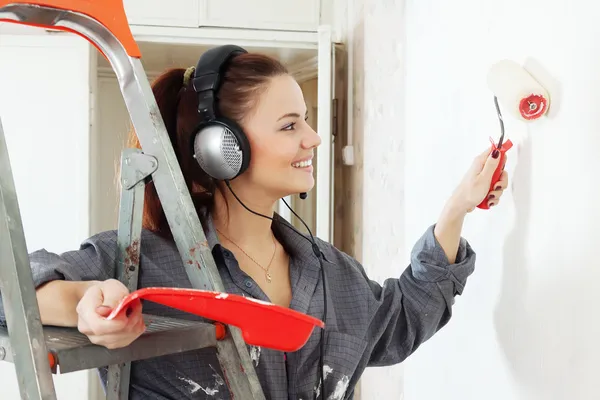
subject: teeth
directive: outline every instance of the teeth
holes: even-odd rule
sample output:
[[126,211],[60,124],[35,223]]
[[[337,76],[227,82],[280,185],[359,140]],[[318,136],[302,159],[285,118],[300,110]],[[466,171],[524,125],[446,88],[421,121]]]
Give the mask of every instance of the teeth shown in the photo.
[[292,166],[296,168],[302,168],[307,167],[312,165],[312,160],[305,160],[307,161],[302,161],[297,163],[293,163]]

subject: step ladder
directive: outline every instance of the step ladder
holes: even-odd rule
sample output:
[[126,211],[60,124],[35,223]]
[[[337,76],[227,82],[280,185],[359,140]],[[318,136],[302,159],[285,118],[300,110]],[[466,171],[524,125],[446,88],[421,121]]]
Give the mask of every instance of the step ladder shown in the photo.
[[[51,373],[63,373],[109,366],[107,399],[128,399],[130,368],[132,361],[208,347],[216,347],[222,370],[227,376],[227,384],[233,398],[264,400],[264,395],[240,330],[233,326],[144,315],[148,330],[127,348],[111,350],[93,344],[77,330],[42,326],[5,137],[0,120],[0,289],[8,326],[0,331],[0,359],[15,363],[21,397],[27,399],[57,399]],[[193,288],[224,292],[224,287],[187,188],[148,80],[140,60],[141,53],[131,33],[121,0],[0,0],[0,21],[10,22],[76,33],[88,40],[106,57],[115,72],[134,128],[143,149],[124,149],[121,161],[121,192],[118,231],[118,257],[114,274],[132,291],[137,289],[144,188],[150,177],[154,183]]]

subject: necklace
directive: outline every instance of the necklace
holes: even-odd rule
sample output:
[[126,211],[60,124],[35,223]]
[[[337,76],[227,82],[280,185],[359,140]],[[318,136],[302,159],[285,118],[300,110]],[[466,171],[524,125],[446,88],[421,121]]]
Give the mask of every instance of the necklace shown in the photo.
[[262,269],[265,271],[265,276],[268,283],[271,283],[272,279],[272,277],[269,271],[270,268],[275,256],[277,247],[275,242],[275,238],[273,236],[273,241],[274,247],[273,254],[269,263],[267,267],[266,268],[264,267],[253,258],[227,236],[224,234],[218,229],[216,229],[218,233],[230,242],[246,255],[247,257]]

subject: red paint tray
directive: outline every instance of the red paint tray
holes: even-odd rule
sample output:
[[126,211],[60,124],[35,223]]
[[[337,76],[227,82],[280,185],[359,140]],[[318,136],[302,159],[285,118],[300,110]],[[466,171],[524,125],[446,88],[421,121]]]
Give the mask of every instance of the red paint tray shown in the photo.
[[141,299],[161,304],[203,317],[213,321],[235,326],[241,329],[244,339],[247,344],[283,351],[293,352],[301,348],[307,341],[315,326],[324,327],[324,323],[320,320],[302,313],[267,302],[232,294],[193,289],[165,288],[156,287],[140,289],[131,293],[123,299],[107,318],[112,319],[125,309],[134,300]]

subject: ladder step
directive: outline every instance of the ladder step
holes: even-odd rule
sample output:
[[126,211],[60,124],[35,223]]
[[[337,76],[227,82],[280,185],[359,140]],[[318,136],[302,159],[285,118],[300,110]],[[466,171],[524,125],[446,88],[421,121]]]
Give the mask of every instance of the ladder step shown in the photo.
[[[221,338],[224,334],[224,328],[221,324],[215,325],[210,323],[177,319],[145,314],[144,318],[147,327],[146,332],[142,335],[128,347],[111,350],[91,343],[87,337],[74,328],[44,327],[44,333],[49,354],[49,360],[53,373],[65,373],[96,368],[160,356],[184,352],[207,347],[215,347],[217,343],[217,335]],[[8,332],[6,327],[0,327],[0,360],[12,362],[12,354]]]

